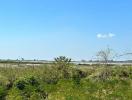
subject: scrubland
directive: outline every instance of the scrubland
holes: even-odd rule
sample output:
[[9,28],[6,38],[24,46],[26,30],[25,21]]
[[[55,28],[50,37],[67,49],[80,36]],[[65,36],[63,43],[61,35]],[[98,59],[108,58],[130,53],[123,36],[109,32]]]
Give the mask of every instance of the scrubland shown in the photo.
[[92,66],[82,65],[84,66],[72,64],[71,65],[70,60],[64,60],[65,58],[63,60],[57,59],[56,59],[55,63],[51,64],[44,64],[36,65],[38,66],[32,65],[28,66],[23,64],[19,65],[15,64],[0,64],[3,67],[0,67],[0,100],[132,100],[132,67],[131,65],[123,66],[119,66],[98,65]]

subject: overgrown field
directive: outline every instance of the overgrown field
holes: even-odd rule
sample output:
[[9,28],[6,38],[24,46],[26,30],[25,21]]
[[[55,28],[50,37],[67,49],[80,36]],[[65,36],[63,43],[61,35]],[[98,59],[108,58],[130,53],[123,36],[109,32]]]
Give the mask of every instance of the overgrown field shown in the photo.
[[132,100],[132,66],[101,66],[103,65],[95,66],[82,66],[66,63],[54,63],[56,64],[47,65],[31,66],[27,67],[23,65],[24,66],[16,67],[11,64],[10,67],[0,67],[0,100]]

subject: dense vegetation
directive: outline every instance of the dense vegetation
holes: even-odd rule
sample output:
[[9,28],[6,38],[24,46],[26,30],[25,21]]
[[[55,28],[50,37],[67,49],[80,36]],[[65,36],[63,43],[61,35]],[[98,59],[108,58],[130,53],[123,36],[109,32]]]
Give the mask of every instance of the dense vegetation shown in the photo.
[[111,66],[105,65],[91,66],[83,66],[75,65],[70,63],[71,59],[70,59],[63,57],[58,57],[60,58],[56,58],[54,63],[53,64],[41,65],[33,66],[35,65],[30,65],[30,67],[27,67],[27,65],[16,66],[10,63],[10,67],[0,67],[0,100],[132,100],[132,66]]

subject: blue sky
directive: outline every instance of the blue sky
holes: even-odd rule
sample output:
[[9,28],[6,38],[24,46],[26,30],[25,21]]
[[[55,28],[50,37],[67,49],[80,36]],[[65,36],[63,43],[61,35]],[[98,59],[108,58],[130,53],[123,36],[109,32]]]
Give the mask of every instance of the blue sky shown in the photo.
[[5,59],[9,58],[10,59],[16,59],[22,57],[26,59],[51,59],[57,56],[61,56],[62,55],[70,57],[75,60],[86,59],[90,59],[97,54],[96,52],[108,46],[112,48],[118,53],[127,52],[132,50],[132,5],[132,0],[1,0],[0,3],[0,58]]

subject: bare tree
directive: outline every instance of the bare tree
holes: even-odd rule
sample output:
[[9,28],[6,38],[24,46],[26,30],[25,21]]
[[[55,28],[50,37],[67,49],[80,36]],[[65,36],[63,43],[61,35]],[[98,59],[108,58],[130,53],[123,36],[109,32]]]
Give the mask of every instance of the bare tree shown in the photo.
[[118,55],[116,57],[128,56],[132,56],[132,53],[126,53]]
[[99,51],[96,56],[100,59],[99,60],[105,64],[108,64],[109,61],[113,60],[113,56],[114,58],[113,54],[113,50],[109,48],[107,48],[107,49]]

